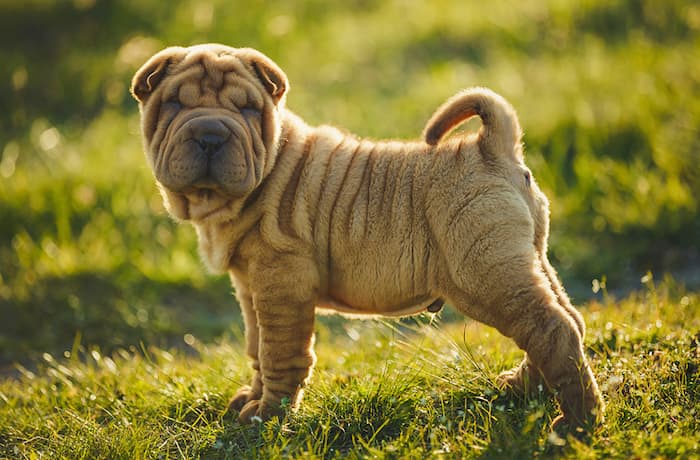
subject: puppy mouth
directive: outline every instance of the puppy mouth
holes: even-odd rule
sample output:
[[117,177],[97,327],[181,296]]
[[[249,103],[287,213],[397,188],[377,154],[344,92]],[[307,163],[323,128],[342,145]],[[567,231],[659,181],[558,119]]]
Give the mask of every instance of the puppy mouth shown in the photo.
[[213,179],[205,178],[197,181],[186,188],[181,192],[189,197],[198,201],[209,201],[217,197],[222,197],[223,195],[221,188]]
[[214,196],[216,192],[214,189],[210,188],[200,188],[196,190],[196,195],[198,199],[203,201],[207,201],[211,200]]

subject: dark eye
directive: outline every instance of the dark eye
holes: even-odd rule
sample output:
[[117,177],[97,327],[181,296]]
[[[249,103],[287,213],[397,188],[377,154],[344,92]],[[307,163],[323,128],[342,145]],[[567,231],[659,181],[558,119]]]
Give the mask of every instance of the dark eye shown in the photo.
[[167,101],[163,103],[162,108],[162,110],[179,110],[182,106],[178,99],[173,99]]
[[246,118],[259,118],[261,114],[260,110],[254,107],[246,107],[242,109],[241,110],[241,114]]
[[524,176],[527,187],[530,187],[531,185],[531,178],[530,173],[529,171],[525,171],[524,174]]

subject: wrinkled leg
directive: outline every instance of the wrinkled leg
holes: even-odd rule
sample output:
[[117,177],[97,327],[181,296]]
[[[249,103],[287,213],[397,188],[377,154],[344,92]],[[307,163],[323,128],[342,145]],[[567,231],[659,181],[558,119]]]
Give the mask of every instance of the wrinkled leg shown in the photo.
[[[529,362],[537,372],[541,374],[547,387],[555,391],[562,413],[553,424],[554,429],[566,424],[571,428],[582,427],[602,414],[602,400],[595,380],[584,355],[579,326],[566,309],[559,305],[556,295],[546,276],[536,264],[528,263],[527,256],[495,263],[486,270],[491,277],[483,280],[481,289],[470,297],[452,298],[453,304],[474,318],[496,328],[506,336],[513,338],[517,345],[527,353]],[[475,304],[469,305],[470,300],[476,300]]]
[[[257,335],[258,380],[254,382],[255,397],[248,400],[240,410],[239,419],[242,423],[250,422],[252,417],[263,419],[283,414],[285,409],[295,409],[302,398],[302,389],[310,376],[316,358],[313,352],[315,303],[318,281],[318,275],[312,259],[296,254],[282,254],[275,252],[251,262],[249,273]],[[251,343],[255,337],[250,334]]]
[[239,417],[240,422],[247,422],[254,416],[266,419],[272,416],[283,414],[286,407],[295,409],[302,397],[302,389],[310,376],[316,358],[313,352],[314,306],[310,302],[280,304],[273,300],[260,297],[254,297],[259,331],[259,349],[260,369],[262,377],[262,398],[250,400],[241,410]]
[[[522,362],[514,368],[500,374],[497,378],[497,382],[499,386],[509,389],[520,395],[532,394],[546,387],[544,380],[538,369],[531,363],[527,355],[526,355]],[[585,334],[585,324],[581,315],[570,302],[569,298],[559,280],[556,272],[547,259],[546,254],[541,253],[539,258],[543,272],[556,296],[557,302],[570,316],[574,321],[582,340]]]
[[250,401],[260,399],[262,395],[262,381],[258,356],[258,352],[259,334],[256,314],[253,308],[253,304],[251,296],[246,288],[233,280],[244,321],[245,329],[246,354],[251,360],[251,365],[254,371],[250,385],[244,386],[238,390],[230,401],[229,408],[238,412]]

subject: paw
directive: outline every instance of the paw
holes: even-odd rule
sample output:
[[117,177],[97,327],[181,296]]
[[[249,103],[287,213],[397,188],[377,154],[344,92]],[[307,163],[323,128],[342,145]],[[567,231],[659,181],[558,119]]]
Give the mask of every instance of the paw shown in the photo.
[[517,377],[517,369],[512,369],[500,373],[496,378],[496,385],[500,390],[514,391],[520,386],[519,381]]
[[531,390],[529,382],[525,382],[525,379],[520,371],[520,368],[516,368],[500,373],[496,378],[496,384],[499,389],[503,390],[522,396],[526,395]]
[[604,422],[605,405],[596,384],[592,379],[588,386],[579,382],[573,382],[563,385],[558,388],[557,397],[562,415],[556,418],[552,423],[552,428],[558,432],[566,429],[573,434],[574,431],[589,431],[589,429]]
[[593,431],[595,427],[600,425],[605,422],[604,411],[604,405],[601,400],[595,400],[596,405],[584,411],[565,411],[553,420],[550,427],[552,432],[564,438],[569,434],[577,438],[581,439]]
[[254,391],[251,387],[246,385],[240,388],[232,398],[229,403],[228,408],[229,411],[233,410],[240,413],[245,405],[254,400],[259,400],[262,395]]
[[242,424],[249,424],[255,422],[261,422],[269,419],[275,416],[280,416],[284,415],[284,409],[278,404],[275,406],[270,405],[260,400],[255,399],[248,402],[240,411],[238,421]]
[[528,367],[521,365],[513,369],[503,372],[496,377],[496,384],[499,389],[508,391],[520,396],[530,395],[545,389],[544,382],[540,375],[537,371],[532,372]]
[[[249,424],[253,422],[253,418],[258,416],[257,414],[260,404],[260,400],[254,399],[247,402],[240,410],[238,418],[239,423],[244,424]],[[263,421],[262,417],[260,417],[260,421]]]

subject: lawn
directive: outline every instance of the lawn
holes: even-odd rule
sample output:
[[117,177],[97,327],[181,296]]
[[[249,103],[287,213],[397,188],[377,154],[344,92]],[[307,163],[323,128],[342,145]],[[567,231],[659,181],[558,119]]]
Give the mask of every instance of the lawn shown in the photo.
[[[561,455],[572,458],[698,457],[700,230],[700,98],[700,6],[684,0],[538,0],[525,2],[468,0],[423,2],[352,0],[342,2],[287,0],[241,4],[224,0],[74,0],[9,0],[0,2],[0,270],[0,458],[344,457],[471,457],[514,458]],[[370,138],[417,139],[432,111],[448,97],[467,86],[487,86],[505,96],[517,110],[523,127],[526,161],[552,203],[551,258],[588,322],[587,350],[608,404],[606,421],[585,440],[552,438],[546,428],[557,410],[546,394],[522,401],[495,391],[493,377],[521,359],[517,349],[497,334],[446,309],[439,318],[422,317],[398,322],[352,321],[326,316],[317,322],[319,364],[300,411],[262,426],[242,427],[222,412],[228,398],[250,375],[241,349],[242,323],[226,277],[208,275],[198,258],[194,230],[167,217],[142,152],[136,105],[128,92],[131,76],[147,57],[166,45],[214,42],[259,48],[283,68],[291,81],[288,106],[312,124],[330,123]]]
[[19,366],[20,377],[0,382],[0,458],[280,458],[528,458],[532,457],[589,458],[700,458],[700,297],[667,280],[656,285],[649,275],[642,290],[619,301],[609,297],[586,304],[582,309],[588,323],[587,352],[607,403],[606,421],[583,440],[550,436],[548,426],[558,409],[544,392],[523,400],[498,392],[493,381],[498,372],[517,363],[521,353],[492,329],[459,319],[448,309],[443,318],[424,316],[403,322],[365,321],[321,321],[318,332],[318,365],[301,409],[287,417],[245,427],[223,411],[234,390],[251,376],[237,335],[207,344],[187,334],[181,346],[166,349],[157,347],[123,348],[105,356],[98,348],[77,345],[60,355],[45,354],[36,369]]

